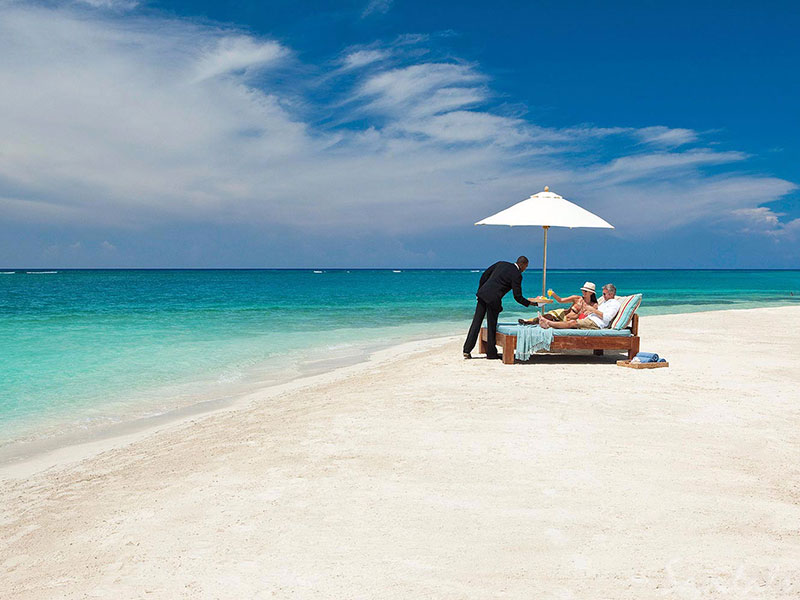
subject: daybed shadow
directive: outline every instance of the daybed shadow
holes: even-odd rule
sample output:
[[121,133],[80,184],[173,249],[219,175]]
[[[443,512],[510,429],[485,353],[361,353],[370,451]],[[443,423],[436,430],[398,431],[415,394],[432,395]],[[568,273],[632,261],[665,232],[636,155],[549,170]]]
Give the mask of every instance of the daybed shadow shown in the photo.
[[590,352],[580,351],[566,351],[563,353],[537,353],[532,356],[527,361],[515,360],[515,364],[524,365],[570,364],[588,364],[607,365],[611,364],[615,365],[618,360],[622,360],[627,358],[627,353],[606,350],[603,355],[596,355]]

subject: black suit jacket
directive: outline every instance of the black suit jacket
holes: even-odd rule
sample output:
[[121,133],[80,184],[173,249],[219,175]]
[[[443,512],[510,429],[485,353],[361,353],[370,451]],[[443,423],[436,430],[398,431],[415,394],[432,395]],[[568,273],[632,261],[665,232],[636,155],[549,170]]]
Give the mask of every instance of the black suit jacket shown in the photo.
[[513,289],[514,300],[526,307],[532,304],[523,296],[521,287],[522,281],[522,274],[516,264],[504,261],[500,261],[489,267],[481,276],[476,296],[488,304],[496,308],[500,313],[503,309],[501,300],[508,291]]

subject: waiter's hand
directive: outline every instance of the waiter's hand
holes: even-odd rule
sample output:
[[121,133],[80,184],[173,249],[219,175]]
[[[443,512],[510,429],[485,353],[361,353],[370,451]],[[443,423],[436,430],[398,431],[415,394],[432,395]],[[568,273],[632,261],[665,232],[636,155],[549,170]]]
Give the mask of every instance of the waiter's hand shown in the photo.
[[528,299],[528,300],[531,304],[536,305],[537,305],[537,298],[533,297],[529,298]]

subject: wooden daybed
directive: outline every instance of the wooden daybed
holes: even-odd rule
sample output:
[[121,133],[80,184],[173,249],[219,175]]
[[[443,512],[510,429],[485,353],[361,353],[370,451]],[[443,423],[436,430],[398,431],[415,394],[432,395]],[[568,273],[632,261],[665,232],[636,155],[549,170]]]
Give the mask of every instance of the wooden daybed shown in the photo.
[[[610,336],[596,336],[570,335],[568,330],[559,330],[558,334],[553,337],[553,341],[550,347],[551,351],[580,349],[593,350],[595,355],[602,355],[604,350],[627,350],[629,359],[633,358],[639,351],[640,341],[638,334],[638,315],[634,313],[629,328],[622,331],[629,331],[631,335],[623,336],[618,335]],[[515,360],[515,352],[517,341],[516,335],[505,334],[498,331],[496,335],[496,344],[502,348],[502,359],[504,364],[513,364]],[[479,340],[479,352],[485,355],[487,346],[487,329],[483,326]]]

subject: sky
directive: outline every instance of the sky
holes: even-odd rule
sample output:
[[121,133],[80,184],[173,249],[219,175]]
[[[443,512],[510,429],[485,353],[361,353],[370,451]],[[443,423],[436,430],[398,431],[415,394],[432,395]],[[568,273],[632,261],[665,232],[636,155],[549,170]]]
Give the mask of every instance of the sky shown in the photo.
[[526,253],[534,267],[541,264],[542,232],[535,228],[475,227],[473,223],[541,191],[545,186],[616,225],[614,230],[554,229],[549,233],[548,268],[800,268],[800,35],[800,5],[793,2],[513,2],[372,0],[320,1],[0,0],[0,268],[479,268]]

